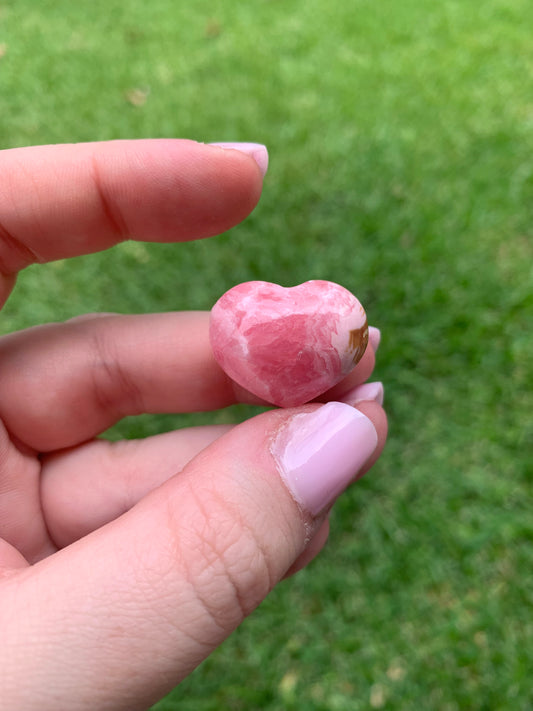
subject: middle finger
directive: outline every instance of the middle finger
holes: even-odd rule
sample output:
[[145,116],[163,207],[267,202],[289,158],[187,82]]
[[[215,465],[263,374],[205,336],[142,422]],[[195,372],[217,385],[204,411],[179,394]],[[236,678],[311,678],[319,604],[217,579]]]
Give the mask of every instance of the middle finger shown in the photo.
[[[93,437],[126,416],[148,413],[198,412],[218,409],[239,402],[257,404],[266,404],[231,380],[214,360],[209,340],[209,312],[175,312],[143,315],[120,315],[110,314],[74,319],[61,324],[48,324],[5,336],[0,341],[0,415],[13,435],[36,451],[47,452],[77,444]],[[343,385],[336,386],[335,396],[369,377],[374,361],[374,352],[370,348]]]

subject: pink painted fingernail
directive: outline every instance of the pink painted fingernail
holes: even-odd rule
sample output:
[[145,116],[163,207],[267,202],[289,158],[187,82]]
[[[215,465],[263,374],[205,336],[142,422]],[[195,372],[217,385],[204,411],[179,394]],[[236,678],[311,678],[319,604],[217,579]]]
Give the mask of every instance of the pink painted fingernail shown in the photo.
[[369,326],[369,342],[374,352],[377,352],[380,344],[381,338],[381,333],[379,329],[373,326]]
[[384,396],[384,388],[382,382],[370,382],[357,386],[349,391],[341,398],[341,402],[348,404],[352,406],[359,402],[366,401],[374,401],[383,406]]
[[271,451],[278,465],[282,478],[295,499],[303,508],[316,515],[331,505],[353,480],[374,451],[377,444],[377,433],[370,419],[349,405],[337,402],[330,402],[311,412],[294,415],[281,430],[272,444]]
[[216,142],[209,145],[217,146],[226,149],[237,150],[250,156],[255,159],[264,177],[267,171],[269,159],[267,148],[262,144],[246,142]]

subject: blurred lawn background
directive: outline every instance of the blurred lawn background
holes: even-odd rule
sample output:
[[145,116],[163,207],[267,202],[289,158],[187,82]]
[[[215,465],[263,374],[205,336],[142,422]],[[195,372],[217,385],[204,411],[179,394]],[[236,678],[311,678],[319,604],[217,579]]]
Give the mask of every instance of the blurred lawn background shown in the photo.
[[[208,309],[227,288],[246,279],[265,279],[289,286],[311,278],[331,279],[355,292],[383,334],[375,378],[384,380],[391,432],[387,450],[375,470],[342,498],[333,514],[330,546],[311,567],[279,588],[223,647],[154,709],[158,711],[288,709],[355,711],[359,709],[517,710],[533,708],[533,511],[531,495],[533,460],[533,34],[533,4],[527,0],[343,0],[272,0],[178,3],[171,0],[95,0],[81,4],[57,0],[0,0],[0,147],[138,137],[179,136],[205,141],[248,140],[267,143],[271,161],[261,202],[251,218],[227,235],[187,245],[124,244],[110,252],[29,269],[22,275],[0,321],[3,332],[88,311],[146,312],[179,309]],[[251,410],[235,408],[206,417],[145,417],[123,421],[110,436],[140,436],[194,422],[239,420]]]

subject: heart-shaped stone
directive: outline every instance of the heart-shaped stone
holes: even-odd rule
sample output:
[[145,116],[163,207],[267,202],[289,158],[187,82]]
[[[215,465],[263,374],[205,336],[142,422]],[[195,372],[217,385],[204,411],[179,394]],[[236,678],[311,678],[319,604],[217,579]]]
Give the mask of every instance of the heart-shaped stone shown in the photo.
[[297,406],[314,399],[344,378],[362,357],[368,342],[368,329],[366,315],[359,301],[346,289],[335,283],[319,280],[312,280],[291,288],[285,288],[272,283],[257,281],[242,283],[229,290],[216,302],[211,312],[210,339],[215,358],[226,373],[239,384],[265,401],[283,407]]

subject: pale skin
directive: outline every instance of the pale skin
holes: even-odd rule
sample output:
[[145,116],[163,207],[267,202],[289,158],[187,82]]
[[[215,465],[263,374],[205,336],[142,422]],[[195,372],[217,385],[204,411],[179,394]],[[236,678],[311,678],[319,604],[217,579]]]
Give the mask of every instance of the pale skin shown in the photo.
[[[211,426],[171,432],[143,440],[110,444],[97,436],[127,414],[214,410],[238,402],[255,402],[253,397],[227,378],[213,359],[209,344],[207,311],[130,316],[90,315],[1,337],[0,343],[0,709],[132,711],[147,708],[177,684],[235,629],[279,581],[308,563],[323,547],[328,533],[327,510],[312,518],[297,505],[278,474],[268,447],[271,436],[294,411],[272,410],[235,427]],[[0,151],[0,305],[7,300],[18,271],[31,264],[103,250],[125,239],[177,242],[220,234],[245,218],[258,202],[263,177],[253,158],[241,152],[186,141],[162,140],[40,147]],[[336,399],[372,374],[375,354],[370,347],[353,372],[322,400]],[[374,422],[379,444],[365,471],[377,460],[386,439],[386,415],[375,401],[356,405]]]

